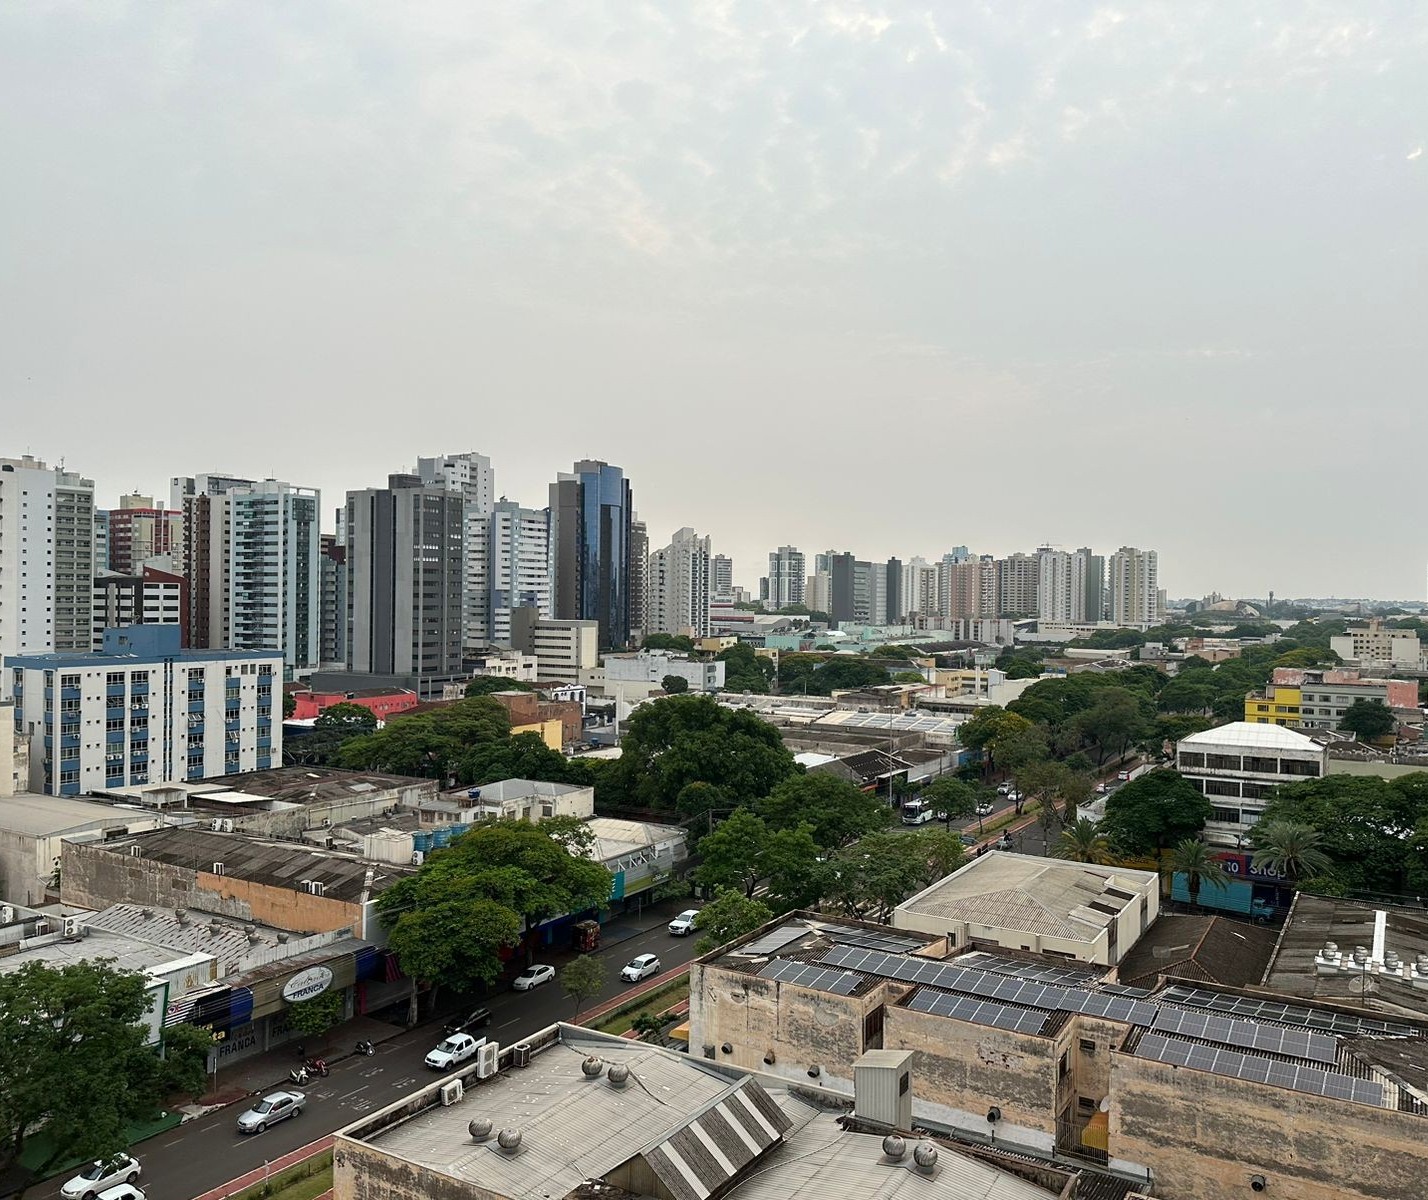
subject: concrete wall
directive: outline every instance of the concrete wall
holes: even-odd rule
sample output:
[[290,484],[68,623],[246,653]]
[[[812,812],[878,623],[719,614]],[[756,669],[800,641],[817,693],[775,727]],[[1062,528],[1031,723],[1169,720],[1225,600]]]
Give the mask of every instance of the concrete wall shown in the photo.
[[1167,1200],[1240,1200],[1250,1194],[1249,1177],[1262,1173],[1268,1184],[1266,1194],[1304,1200],[1421,1200],[1428,1190],[1424,1156],[1428,1119],[1169,1065],[1118,1053],[1112,1060],[1111,1077],[1115,1097],[1110,1114],[1110,1154],[1148,1165],[1155,1173],[1154,1194]]
[[296,932],[321,932],[349,927],[361,931],[364,911],[357,903],[308,894],[300,890],[245,880],[163,863],[81,843],[64,842],[62,853],[62,898],[65,903],[98,910],[120,902],[163,908],[179,907],[267,925]]

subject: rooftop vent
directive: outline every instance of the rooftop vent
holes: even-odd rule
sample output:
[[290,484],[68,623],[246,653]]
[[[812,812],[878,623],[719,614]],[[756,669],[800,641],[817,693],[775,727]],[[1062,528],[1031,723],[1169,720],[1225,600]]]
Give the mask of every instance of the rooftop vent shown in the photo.
[[622,1063],[615,1063],[610,1066],[608,1073],[608,1080],[613,1089],[622,1090],[627,1086],[630,1075],[629,1067]]
[[506,1128],[501,1130],[497,1136],[497,1143],[500,1150],[508,1155],[514,1156],[520,1149],[522,1138],[521,1130],[515,1128]]
[[581,1065],[582,1074],[587,1078],[596,1078],[600,1076],[603,1070],[603,1064],[601,1059],[597,1056],[592,1055],[585,1058]]
[[937,1148],[929,1141],[923,1140],[916,1146],[913,1157],[916,1170],[925,1175],[931,1175],[935,1171],[939,1155]]
[[468,1131],[474,1143],[482,1143],[490,1139],[493,1129],[493,1123],[489,1118],[479,1117],[471,1120],[468,1124]]
[[900,1161],[906,1155],[906,1143],[904,1138],[894,1133],[889,1133],[882,1141],[883,1154],[892,1161]]
[[179,925],[186,925],[188,922],[188,915],[186,910],[182,908],[177,908],[174,913],[175,919]]

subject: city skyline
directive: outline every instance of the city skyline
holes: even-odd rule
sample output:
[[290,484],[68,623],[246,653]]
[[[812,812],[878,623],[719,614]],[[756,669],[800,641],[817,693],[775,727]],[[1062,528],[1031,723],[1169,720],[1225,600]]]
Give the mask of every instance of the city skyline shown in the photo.
[[[1179,4],[972,7],[937,13],[896,3],[873,14],[827,5],[607,13],[586,6],[480,14],[467,6],[299,11],[7,7],[0,16],[0,155],[25,167],[0,197],[8,453],[30,452],[104,480],[101,504],[182,471],[219,467],[318,486],[333,507],[347,490],[379,485],[412,454],[468,443],[502,464],[501,491],[530,506],[559,465],[589,457],[623,465],[655,543],[683,526],[709,531],[751,587],[771,545],[847,546],[868,557],[934,555],[944,541],[990,547],[1157,545],[1169,593],[1423,595],[1425,544],[1413,536],[1421,401],[1421,266],[1428,247],[1428,27],[1412,5],[1346,15],[1340,5],[1278,1],[1244,22]],[[1327,480],[1373,479],[1373,519],[1347,500],[1316,501]]]

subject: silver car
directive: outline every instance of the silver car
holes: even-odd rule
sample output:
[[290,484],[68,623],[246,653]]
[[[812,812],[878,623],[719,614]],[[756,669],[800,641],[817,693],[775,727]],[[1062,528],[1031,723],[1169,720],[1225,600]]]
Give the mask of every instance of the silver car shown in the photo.
[[61,1186],[60,1195],[65,1200],[94,1200],[100,1193],[121,1183],[134,1184],[140,1176],[142,1170],[138,1161],[127,1154],[121,1153],[110,1159],[92,1162]]
[[262,1133],[268,1126],[298,1114],[305,1108],[306,1098],[302,1092],[286,1090],[270,1093],[251,1108],[240,1115],[237,1121],[238,1131],[245,1134]]

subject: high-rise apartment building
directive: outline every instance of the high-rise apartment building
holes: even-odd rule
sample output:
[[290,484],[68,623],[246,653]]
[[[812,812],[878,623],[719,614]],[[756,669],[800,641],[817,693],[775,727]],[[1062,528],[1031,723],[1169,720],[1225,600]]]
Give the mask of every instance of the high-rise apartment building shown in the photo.
[[712,597],[712,565],[709,536],[699,537],[692,528],[685,527],[674,534],[669,545],[649,555],[647,572],[647,599],[645,633],[685,634],[695,637],[708,637],[710,632],[709,610]]
[[177,625],[180,629],[180,648],[187,634],[187,583],[181,576],[147,565],[130,574],[108,571],[96,571],[93,588],[92,649],[98,651],[103,649],[105,630],[136,625]]
[[227,644],[230,649],[277,651],[283,655],[287,672],[312,670],[318,666],[320,650],[320,493],[315,489],[295,486],[282,481],[266,480],[231,488],[226,494],[229,521],[227,619]]
[[1110,557],[1108,571],[1109,611],[1111,621],[1118,625],[1144,628],[1158,625],[1161,620],[1158,578],[1158,556],[1157,551],[1123,547]]
[[345,668],[347,636],[347,580],[346,547],[336,534],[322,534],[320,541],[319,579],[320,597],[320,663],[324,670],[340,670]]
[[997,562],[993,556],[985,554],[978,557],[981,567],[981,616],[986,617],[997,617],[1001,611],[1000,571]]
[[997,567],[1000,598],[1000,612],[996,615],[1015,616],[1033,616],[1039,612],[1038,592],[1039,572],[1039,556],[1017,552],[997,561]]
[[937,566],[938,602],[936,610],[939,614],[950,619],[963,620],[996,615],[995,610],[989,612],[986,607],[984,574],[996,575],[987,562],[977,558],[971,558],[958,561],[944,558]]
[[[632,640],[642,642],[648,601],[647,573],[648,569],[649,545],[647,525],[637,514],[633,514],[630,526],[630,615]],[[552,597],[553,593],[553,567],[548,570],[552,583]]]
[[711,580],[713,592],[718,595],[732,595],[734,590],[733,573],[733,562],[729,556],[721,555],[715,555],[712,560],[711,571]]
[[501,647],[511,646],[511,611],[523,607],[534,608],[542,618],[552,617],[552,604],[549,553],[549,519],[547,510],[528,509],[503,498],[495,504],[489,522],[487,541],[490,574],[488,627],[490,640]]
[[132,494],[120,497],[120,508],[107,511],[108,539],[108,569],[125,574],[135,574],[151,559],[168,557],[172,570],[181,568],[183,557],[183,511],[157,508],[152,497]]
[[1039,620],[1051,622],[1068,622],[1085,620],[1084,612],[1085,590],[1085,562],[1080,556],[1043,546],[1038,552],[1037,615]]
[[466,557],[467,502],[461,490],[438,483],[428,486],[416,475],[392,475],[386,487],[347,493],[347,663],[349,671],[426,678],[461,675],[465,611],[462,594],[469,567]]
[[768,587],[766,601],[769,608],[777,610],[790,605],[805,604],[806,574],[805,555],[794,546],[780,546],[768,556],[769,572],[767,577]]
[[555,617],[560,620],[597,620],[601,649],[622,648],[630,643],[632,625],[638,623],[631,610],[632,593],[631,534],[633,507],[631,486],[620,468],[601,461],[577,461],[571,474],[560,474],[550,488],[551,551],[553,567]]
[[[94,568],[95,572],[110,570],[109,553],[109,514],[107,510],[94,509]],[[176,567],[182,564],[176,563]]]
[[1107,615],[1106,562],[1105,556],[1094,554],[1090,548],[1083,547],[1076,551],[1076,555],[1083,560],[1081,570],[1084,576],[1084,584],[1082,605],[1083,621],[1094,622],[1105,620]]
[[27,455],[17,459],[0,458],[0,655],[88,650],[91,642],[92,598],[95,548],[93,482]]
[[465,504],[463,555],[466,566],[463,590],[463,649],[469,655],[491,639],[489,620],[491,609],[491,573],[488,541],[495,494],[494,471],[489,458],[473,451],[428,458],[418,458],[414,473],[426,486],[439,486],[460,494]]
[[227,494],[232,488],[251,485],[253,480],[210,473],[187,477],[175,477],[171,480],[170,507],[183,513],[182,564],[179,570],[189,584],[189,628],[187,644],[190,648],[222,648],[229,645],[229,617],[228,598],[231,590],[229,553],[230,515]]
[[911,559],[903,566],[901,592],[907,615],[931,616],[940,613],[938,594],[938,568],[919,556]]
[[897,558],[889,558],[883,568],[884,590],[881,623],[892,624],[901,624],[908,614],[909,610],[903,589],[904,575],[903,563]]

